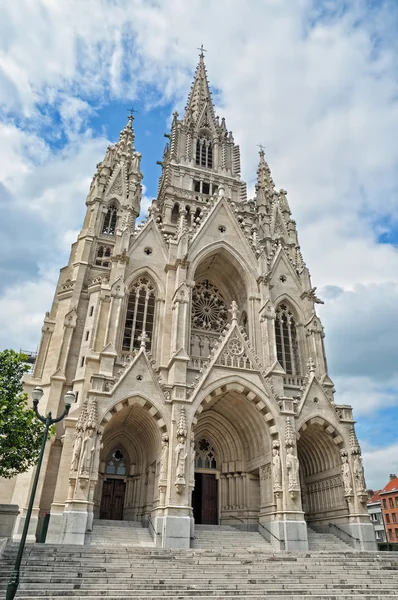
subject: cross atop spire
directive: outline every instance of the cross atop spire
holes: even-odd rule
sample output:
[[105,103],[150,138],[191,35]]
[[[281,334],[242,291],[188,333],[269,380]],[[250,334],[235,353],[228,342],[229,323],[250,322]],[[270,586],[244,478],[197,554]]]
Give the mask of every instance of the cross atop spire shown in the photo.
[[138,112],[132,107],[133,108],[128,109],[129,115],[128,120],[132,122],[134,119],[134,113]]
[[207,52],[207,50],[203,47],[203,43],[202,42],[201,47],[200,47],[196,49],[200,50],[199,58],[200,56],[200,58],[204,58],[204,56],[203,52]]

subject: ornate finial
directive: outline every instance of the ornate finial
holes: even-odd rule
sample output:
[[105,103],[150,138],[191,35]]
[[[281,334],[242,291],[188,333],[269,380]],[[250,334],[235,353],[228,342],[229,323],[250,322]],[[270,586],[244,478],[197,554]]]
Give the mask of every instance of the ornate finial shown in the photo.
[[238,314],[239,312],[237,303],[233,300],[231,304],[231,307],[228,312],[230,312],[232,317],[232,323],[236,323],[238,319]]
[[146,344],[149,343],[150,339],[146,332],[144,330],[141,335],[137,338],[140,343],[140,347],[145,350],[146,348]]
[[177,429],[177,438],[181,436],[186,438],[187,434],[187,425],[186,418],[185,409],[183,406],[180,411],[180,414]]
[[176,119],[178,118],[179,114],[177,111],[174,111],[172,114],[173,118]]
[[199,56],[200,58],[204,58],[204,54],[203,53],[208,51],[205,48],[204,50],[203,44],[204,43],[202,43],[200,48],[196,48],[201,51],[200,52]]
[[86,425],[86,429],[94,429],[94,431],[97,427],[98,418],[97,413],[97,403],[96,398],[93,398],[90,403],[90,407],[89,411]]
[[360,454],[360,448],[359,444],[354,427],[355,426],[351,426],[350,429],[350,448],[351,454]]
[[285,437],[285,446],[288,447],[292,447],[296,444],[295,443],[296,436],[292,426],[291,420],[290,416],[286,418]]
[[260,154],[264,155],[264,150],[265,148],[261,143],[257,145],[260,149]]
[[307,364],[307,366],[309,373],[315,373],[315,363],[311,356],[309,358]]
[[83,404],[81,410],[78,420],[76,424],[76,430],[81,431],[84,429],[84,428],[88,413],[87,408],[88,403],[86,398]]

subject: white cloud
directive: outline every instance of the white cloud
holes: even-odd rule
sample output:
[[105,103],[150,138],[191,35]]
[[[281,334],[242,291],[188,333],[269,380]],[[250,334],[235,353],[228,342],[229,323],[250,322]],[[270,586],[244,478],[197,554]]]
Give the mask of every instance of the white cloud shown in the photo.
[[382,488],[388,483],[390,474],[398,474],[398,443],[392,444],[386,447],[381,448],[373,447],[362,442],[363,458],[366,475],[366,481],[368,489],[378,490]]

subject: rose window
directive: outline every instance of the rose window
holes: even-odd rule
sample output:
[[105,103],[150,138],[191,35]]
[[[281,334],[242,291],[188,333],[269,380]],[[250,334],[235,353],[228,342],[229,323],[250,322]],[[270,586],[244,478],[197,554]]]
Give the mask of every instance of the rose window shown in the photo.
[[199,329],[204,329],[210,331],[219,332],[223,330],[227,322],[228,310],[224,300],[221,294],[217,288],[207,280],[204,280],[195,287],[192,296],[192,327]]
[[238,338],[233,338],[229,341],[228,346],[228,350],[231,355],[238,356],[242,354],[244,350],[243,346],[241,342]]

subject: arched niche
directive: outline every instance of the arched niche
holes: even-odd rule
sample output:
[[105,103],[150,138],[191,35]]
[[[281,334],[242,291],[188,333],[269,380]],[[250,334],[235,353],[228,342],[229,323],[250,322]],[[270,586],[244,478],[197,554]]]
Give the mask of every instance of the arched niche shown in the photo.
[[[250,388],[231,382],[220,386],[203,396],[199,404],[196,400],[196,413],[193,421],[195,443],[202,439],[212,441],[216,456],[216,468],[195,468],[195,487],[192,500],[195,522],[206,523],[237,524],[240,518],[246,520],[249,526],[256,527],[259,519],[261,498],[267,493],[272,497],[271,482],[269,482],[269,490],[260,490],[260,466],[271,463],[272,439],[277,437],[273,416],[268,410],[266,405]],[[217,505],[217,518],[215,519],[215,501]]]
[[221,333],[230,320],[229,311],[232,301],[237,302],[239,309],[247,315],[248,307],[248,291],[250,287],[248,283],[248,275],[244,265],[232,254],[222,247],[218,247],[205,255],[198,261],[192,274],[196,285],[192,288],[191,309],[191,327],[190,354],[192,358],[191,368],[202,368],[207,360]]
[[341,458],[340,451],[343,445],[343,440],[336,428],[320,417],[315,417],[306,422],[299,430],[299,438],[297,444],[297,449],[300,467],[300,478],[303,508],[307,522],[315,527],[327,525],[331,521],[339,520],[348,514],[348,509],[344,494],[344,487],[341,472]]
[[[150,402],[139,397],[131,397],[113,406],[102,418],[100,426],[103,432],[102,439],[103,445],[101,456],[100,478],[95,495],[95,514],[101,518],[146,521],[157,501],[158,488],[156,484],[156,464],[159,459],[161,451],[161,436],[166,430],[165,423],[160,413],[156,411]],[[107,472],[107,464],[111,456],[117,449],[121,450],[125,459],[126,469],[125,475]]]

